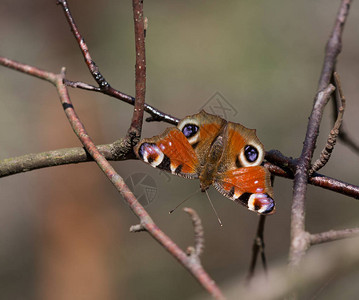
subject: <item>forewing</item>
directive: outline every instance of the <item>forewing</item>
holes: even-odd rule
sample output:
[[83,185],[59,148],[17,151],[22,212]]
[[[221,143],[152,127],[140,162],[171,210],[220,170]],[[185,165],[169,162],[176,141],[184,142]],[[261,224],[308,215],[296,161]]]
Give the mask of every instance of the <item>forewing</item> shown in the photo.
[[198,178],[199,161],[195,152],[185,136],[181,132],[178,128],[168,128],[165,132],[158,136],[141,140],[134,150],[138,158],[152,166],[179,176],[193,179]]

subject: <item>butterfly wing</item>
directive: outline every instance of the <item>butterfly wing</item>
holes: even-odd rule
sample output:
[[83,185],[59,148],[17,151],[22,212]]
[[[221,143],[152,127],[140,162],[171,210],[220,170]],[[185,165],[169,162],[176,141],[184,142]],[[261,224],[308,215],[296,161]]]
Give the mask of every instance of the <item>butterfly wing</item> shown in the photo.
[[154,137],[141,140],[136,146],[134,150],[138,158],[156,168],[169,172],[173,174],[192,179],[198,178],[198,172],[199,162],[194,150],[186,138],[179,129],[174,127],[175,128],[169,128],[160,135]]
[[270,182],[270,176],[268,170],[261,165],[264,157],[264,149],[256,135],[254,130],[249,129],[239,124],[228,122],[225,130],[223,133],[225,143],[223,153],[218,165],[216,175],[213,182],[214,187],[225,196],[233,200],[246,206],[251,210],[261,214],[269,214],[274,212],[275,204],[273,198],[273,191]]
[[218,134],[223,125],[226,121],[217,116],[201,111],[200,113],[186,117],[179,122],[177,128],[169,128],[162,134],[154,137],[141,140],[134,150],[138,158],[154,167],[170,172],[173,174],[192,179],[198,178],[213,140]]

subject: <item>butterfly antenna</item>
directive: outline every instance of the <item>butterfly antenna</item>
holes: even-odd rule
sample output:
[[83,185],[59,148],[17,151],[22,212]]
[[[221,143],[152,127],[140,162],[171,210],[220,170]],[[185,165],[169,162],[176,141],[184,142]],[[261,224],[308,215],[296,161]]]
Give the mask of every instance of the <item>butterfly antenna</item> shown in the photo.
[[169,211],[169,214],[171,214],[180,206],[185,202],[191,198],[193,196],[201,190],[200,189],[196,190],[196,191],[192,193],[188,196],[182,201],[173,209]]
[[216,209],[215,209],[213,204],[211,200],[207,191],[207,190],[205,191],[208,199],[215,214],[220,225],[220,226],[224,226],[223,225],[220,218],[219,217],[217,212]]

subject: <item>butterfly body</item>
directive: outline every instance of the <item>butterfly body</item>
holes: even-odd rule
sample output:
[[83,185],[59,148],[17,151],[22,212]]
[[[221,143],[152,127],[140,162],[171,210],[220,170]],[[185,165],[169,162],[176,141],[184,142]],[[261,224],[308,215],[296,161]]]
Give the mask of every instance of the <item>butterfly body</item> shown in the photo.
[[268,170],[261,166],[264,156],[264,148],[256,136],[255,130],[249,129],[237,123],[229,122],[217,116],[202,112],[182,119],[176,127],[166,129],[161,135],[141,140],[134,149],[138,158],[154,167],[170,172],[175,175],[191,179],[199,179],[201,190],[205,191],[212,185],[226,197],[246,206],[251,210],[261,214],[271,214],[275,208]]

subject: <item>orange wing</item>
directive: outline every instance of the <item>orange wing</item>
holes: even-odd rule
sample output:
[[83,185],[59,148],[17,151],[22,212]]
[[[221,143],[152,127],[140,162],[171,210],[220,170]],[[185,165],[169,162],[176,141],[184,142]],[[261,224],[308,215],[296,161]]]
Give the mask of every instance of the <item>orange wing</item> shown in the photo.
[[198,178],[198,173],[199,163],[196,154],[194,150],[180,130],[176,128],[168,128],[165,132],[158,136],[141,140],[139,144],[134,149],[136,154],[140,159],[154,167],[170,172],[173,174],[188,178]]
[[246,206],[251,210],[261,214],[269,214],[274,212],[275,204],[273,198],[273,191],[270,182],[269,171],[261,165],[264,155],[264,149],[256,135],[254,130],[249,129],[239,124],[229,122],[224,134],[226,145],[225,143],[223,154],[217,168],[217,173],[213,182],[214,187],[225,196],[234,201],[242,204]]
[[252,167],[244,167],[229,171],[214,179],[213,185],[218,191],[228,198],[236,202],[244,205],[248,207],[248,209],[262,214],[269,214],[274,212],[275,206],[274,200],[272,199],[273,195],[272,187],[270,185],[270,176],[268,170],[261,166],[254,166]]

